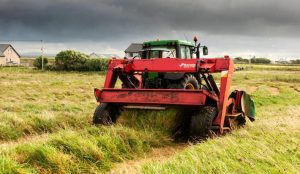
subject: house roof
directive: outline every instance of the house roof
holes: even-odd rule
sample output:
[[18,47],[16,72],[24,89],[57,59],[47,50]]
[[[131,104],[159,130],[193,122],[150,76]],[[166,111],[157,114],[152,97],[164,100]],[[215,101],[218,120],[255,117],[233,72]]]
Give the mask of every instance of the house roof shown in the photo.
[[94,53],[92,53],[88,56],[93,57],[99,57],[99,55],[98,54],[93,52]]
[[115,54],[106,54],[96,53],[92,53],[91,52],[90,57],[103,58],[110,58],[115,57],[119,58],[119,56]]
[[0,51],[3,53],[10,45],[11,44],[0,44]]
[[12,48],[16,53],[19,57],[21,57],[18,53],[14,48],[12,45],[8,44],[0,44],[0,56],[2,57],[6,56],[3,54],[7,48],[11,46]]
[[125,51],[125,53],[130,53],[131,52],[135,53],[140,51],[141,49],[142,51],[143,45],[142,43],[132,43]]
[[9,44],[0,44],[0,57],[4,57],[6,55],[3,54],[5,50],[9,47]]

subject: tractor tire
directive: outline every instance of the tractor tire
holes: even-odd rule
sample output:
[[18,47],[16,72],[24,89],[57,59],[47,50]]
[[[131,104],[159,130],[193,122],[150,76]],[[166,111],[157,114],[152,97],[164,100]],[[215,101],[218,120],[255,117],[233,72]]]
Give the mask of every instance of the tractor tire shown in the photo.
[[197,111],[191,116],[190,129],[190,138],[193,140],[206,139],[210,136],[211,132],[212,132],[211,127],[213,120],[217,114],[217,108],[209,106],[204,106]]
[[96,109],[95,110],[92,122],[93,122],[93,124],[110,125],[115,124],[120,113],[118,108],[117,106],[113,107],[113,105],[110,105],[106,103],[101,103],[103,104],[98,105]]
[[179,80],[170,82],[168,86],[169,89],[190,89],[188,90],[199,89],[200,87],[199,83],[196,78],[196,77],[191,74],[185,74],[183,78]]
[[190,108],[189,109],[185,108],[181,108],[176,114],[176,118],[174,126],[172,130],[171,129],[172,134],[172,138],[176,141],[174,142],[184,142],[188,141],[189,137],[189,128],[191,117],[191,116],[195,110]]

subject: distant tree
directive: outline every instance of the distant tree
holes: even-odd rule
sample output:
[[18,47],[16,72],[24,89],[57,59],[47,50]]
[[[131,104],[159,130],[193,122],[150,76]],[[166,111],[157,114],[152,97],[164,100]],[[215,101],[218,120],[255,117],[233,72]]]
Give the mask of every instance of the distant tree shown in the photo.
[[238,57],[234,58],[234,61],[241,61],[243,59],[241,57]]
[[55,66],[57,70],[65,70],[67,71],[80,70],[83,68],[85,63],[89,57],[88,55],[81,53],[77,51],[71,50],[65,50],[67,51],[62,51],[57,54],[55,58]]
[[245,59],[241,57],[238,57],[234,58],[234,63],[249,63],[249,60],[247,59]]
[[251,63],[262,64],[270,64],[271,62],[272,61],[266,58],[252,58],[251,61]]
[[300,64],[300,59],[297,59],[289,61],[292,63],[290,64]]
[[95,59],[91,59],[88,55],[75,51],[71,50],[65,50],[67,51],[62,51],[56,55],[55,59],[55,63],[54,66],[48,66],[49,68],[47,69],[56,70],[75,71],[106,71],[108,65],[109,59],[99,58]]
[[[33,63],[34,67],[36,67],[38,69],[42,69],[42,56],[40,56],[36,58]],[[46,67],[48,63],[48,58],[44,57],[43,60],[44,58],[44,67]]]

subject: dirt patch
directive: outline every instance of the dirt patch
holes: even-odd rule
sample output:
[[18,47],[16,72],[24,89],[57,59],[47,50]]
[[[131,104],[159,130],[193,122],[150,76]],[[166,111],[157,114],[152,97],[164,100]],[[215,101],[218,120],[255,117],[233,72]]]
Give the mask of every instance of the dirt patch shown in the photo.
[[248,89],[248,91],[245,91],[251,94],[255,92],[258,88],[259,87],[254,86],[250,86]]
[[116,164],[117,165],[108,172],[110,174],[136,174],[141,173],[141,168],[144,163],[153,162],[164,162],[175,154],[183,150],[188,147],[189,147],[189,144],[185,144],[187,143],[183,144],[177,144],[176,146],[159,148],[153,149],[151,153],[147,154],[146,153],[144,157],[138,159],[126,161],[122,163]]
[[269,87],[269,88],[271,95],[278,95],[280,92],[278,88],[274,87]]

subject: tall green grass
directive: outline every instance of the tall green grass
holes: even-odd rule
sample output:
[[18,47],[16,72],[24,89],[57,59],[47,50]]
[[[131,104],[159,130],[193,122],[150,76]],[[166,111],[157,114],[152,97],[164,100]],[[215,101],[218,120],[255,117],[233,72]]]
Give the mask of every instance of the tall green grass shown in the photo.
[[[39,173],[97,173],[107,171],[112,167],[114,163],[134,158],[151,150],[151,148],[160,147],[164,146],[170,143],[168,138],[157,133],[156,132],[137,130],[125,127],[120,125],[109,127],[88,127],[79,131],[61,131],[58,133],[51,135],[46,141],[42,142],[23,143],[12,148],[9,148],[1,152],[6,154],[4,157],[0,167],[0,173],[17,173],[16,170],[23,171],[29,171]],[[14,166],[11,168],[5,167],[8,165]]]
[[[234,85],[251,87],[249,83],[256,87],[252,94],[257,110],[257,120],[253,123],[248,122],[244,128],[232,132],[231,134],[204,142],[198,144],[183,151],[164,163],[151,162],[143,165],[142,172],[145,173],[209,173],[298,173],[300,168],[300,153],[299,149],[300,139],[300,130],[299,126],[300,110],[300,93],[289,86],[299,85],[300,74],[296,74],[287,71],[283,76],[287,78],[291,74],[295,74],[291,78],[296,80],[276,80],[276,75],[282,72],[274,72],[273,74],[265,73],[261,75],[252,72],[248,73],[243,72],[235,73]],[[249,77],[246,80],[246,86],[243,80],[244,75]],[[273,93],[274,87],[278,92]]]
[[[150,119],[143,122],[132,124],[135,118],[129,121],[123,122],[111,127],[96,127],[91,125],[91,121],[92,115],[97,104],[93,95],[93,87],[101,88],[104,78],[101,74],[95,73],[91,73],[41,72],[24,68],[2,68],[0,72],[1,79],[0,83],[3,88],[0,93],[1,114],[0,119],[0,150],[2,162],[0,168],[0,173],[100,173],[109,170],[115,163],[134,158],[139,156],[151,150],[152,148],[165,146],[171,143],[171,140],[166,132],[162,129],[149,127],[150,122],[155,123]],[[145,115],[134,111],[123,112],[122,117],[130,116],[134,112],[137,119]],[[169,114],[161,114],[159,117],[167,119],[173,112]]]
[[[261,109],[258,110],[259,116],[265,115],[264,118],[254,123],[249,125],[241,130],[236,131],[223,137],[212,139],[189,148],[182,152],[176,155],[171,159],[163,163],[152,162],[144,165],[142,172],[145,173],[225,173],[298,173],[300,166],[300,155],[299,150],[300,136],[300,132],[295,125],[290,128],[291,123],[286,123],[285,119],[277,121],[276,117],[284,117],[290,113],[287,111],[281,112],[287,108],[281,107],[275,108],[269,108],[274,111],[269,113]],[[298,123],[299,116],[295,116],[289,117],[290,121]],[[290,107],[287,109],[297,109],[296,115],[300,108]],[[278,114],[274,119],[274,112]]]
[[[146,111],[130,110],[123,112],[117,125],[109,127],[101,127],[92,126],[90,120],[97,104],[93,95],[93,87],[101,88],[104,80],[103,74],[93,72],[89,73],[59,72],[42,72],[24,68],[0,68],[0,84],[4,90],[0,90],[0,173],[103,173],[117,166],[119,162],[131,160],[150,152],[152,148],[166,147],[173,144],[170,135],[170,131],[176,122],[176,109],[164,111]],[[295,71],[268,69],[261,71],[254,70],[235,72],[233,79],[233,87],[251,91],[257,107],[258,118],[256,122],[248,123],[246,127],[225,136],[203,142],[188,148],[182,152],[177,154],[168,161],[161,163],[150,162],[144,165],[141,172],[148,173],[285,173],[297,173],[300,167],[299,142],[300,137],[299,124],[300,103],[298,90],[300,75]]]
[[105,78],[97,73],[83,73],[79,74],[75,73],[68,73],[64,72],[60,73],[52,72],[42,72],[24,68],[0,68],[0,83],[1,87],[0,94],[0,110],[1,114],[0,119],[0,141],[15,140],[25,136],[56,132],[62,129],[81,129],[89,125],[92,113],[97,104],[94,99],[93,92],[93,87],[102,87],[104,79]]

